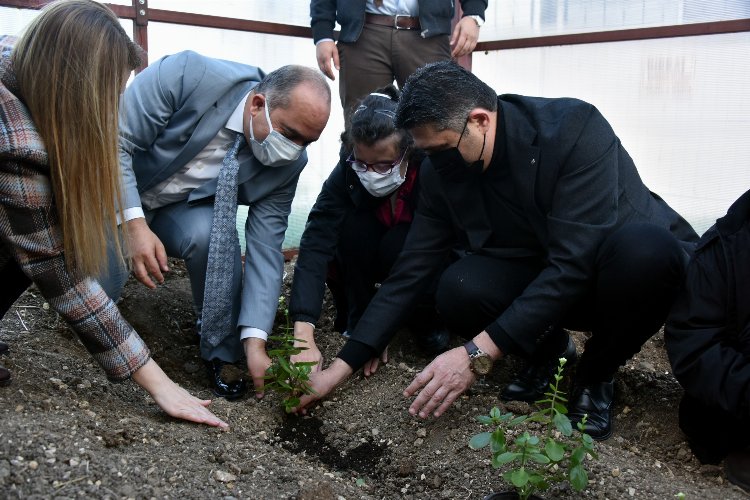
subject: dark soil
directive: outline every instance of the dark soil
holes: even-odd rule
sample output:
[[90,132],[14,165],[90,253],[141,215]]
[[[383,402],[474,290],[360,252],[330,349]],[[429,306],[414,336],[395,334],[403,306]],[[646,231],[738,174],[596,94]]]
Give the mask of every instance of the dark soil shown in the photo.
[[[64,323],[32,288],[11,308],[0,325],[0,339],[12,346],[1,362],[13,372],[12,385],[0,388],[0,491],[5,498],[291,498],[303,499],[408,498],[476,499],[493,490],[506,489],[498,471],[491,468],[488,450],[471,451],[466,444],[472,435],[483,430],[473,417],[501,404],[496,396],[520,363],[511,358],[501,364],[489,378],[462,396],[442,418],[422,421],[407,414],[408,402],[400,393],[429,361],[416,350],[408,334],[401,334],[390,347],[390,363],[369,380],[357,375],[304,418],[284,415],[278,395],[270,394],[260,402],[251,397],[233,402],[215,400],[211,409],[232,425],[229,432],[173,420],[163,414],[146,393],[131,382],[111,384]],[[677,426],[677,407],[682,391],[670,372],[664,351],[663,338],[660,333],[620,372],[616,386],[614,437],[596,446],[600,459],[589,461],[590,485],[583,493],[575,493],[566,485],[546,492],[546,498],[672,499],[681,491],[687,499],[747,499],[743,491],[727,482],[720,466],[701,465],[692,454]],[[152,292],[132,280],[119,307],[151,347],[154,358],[172,378],[198,396],[210,398],[192,329],[194,322],[188,280],[180,264],[175,262],[165,284]],[[333,309],[327,304],[317,342],[329,362],[344,342],[331,328]],[[527,404],[509,404],[503,408],[519,412],[530,411]],[[581,349],[585,334],[573,334]]]

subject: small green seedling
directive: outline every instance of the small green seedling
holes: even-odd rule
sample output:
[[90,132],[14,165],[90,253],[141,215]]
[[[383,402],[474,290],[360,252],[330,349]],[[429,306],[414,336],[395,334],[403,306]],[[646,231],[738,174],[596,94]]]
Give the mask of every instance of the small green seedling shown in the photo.
[[309,384],[309,375],[316,362],[290,362],[289,358],[308,348],[294,346],[295,342],[305,342],[304,339],[295,339],[288,309],[287,310],[283,295],[279,300],[279,311],[284,312],[285,324],[280,329],[282,333],[269,336],[268,340],[274,345],[267,351],[272,363],[265,375],[265,389],[275,391],[284,397],[282,403],[286,412],[289,413],[300,404],[300,396],[315,393]]
[[[469,441],[469,448],[480,449],[489,445],[492,456],[492,467],[505,468],[502,477],[513,486],[521,500],[527,500],[534,492],[547,490],[550,486],[567,480],[575,491],[583,491],[589,482],[584,460],[587,454],[596,458],[593,439],[583,431],[586,418],[577,425],[579,433],[575,435],[564,404],[567,400],[559,388],[566,359],[560,357],[557,372],[544,399],[537,401],[539,408],[529,415],[516,416],[511,413],[502,414],[496,406],[489,414],[476,417],[480,423],[493,426],[494,430],[477,434]],[[525,430],[509,441],[507,439],[513,428],[524,422],[537,422],[540,430],[536,431]]]

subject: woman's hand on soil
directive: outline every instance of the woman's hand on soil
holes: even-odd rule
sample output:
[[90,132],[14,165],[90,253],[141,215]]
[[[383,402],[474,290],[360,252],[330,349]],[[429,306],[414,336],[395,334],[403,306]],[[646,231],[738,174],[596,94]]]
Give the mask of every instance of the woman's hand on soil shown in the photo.
[[152,395],[159,406],[164,411],[171,416],[177,418],[198,423],[202,423],[211,426],[219,427],[224,430],[229,430],[229,425],[214,415],[207,407],[211,402],[211,400],[202,400],[195,397],[190,394],[183,388],[173,383],[173,387]]
[[190,395],[187,391],[176,384],[164,373],[154,360],[150,359],[147,363],[133,374],[133,380],[146,390],[152,397],[160,408],[171,416],[180,419],[222,428],[224,431],[229,428],[228,424],[214,415],[206,408],[212,400],[202,400]]
[[434,411],[433,416],[438,417],[443,414],[454,401],[475,382],[475,376],[470,369],[469,359],[466,349],[462,346],[450,350],[437,357],[421,372],[414,379],[404,392],[404,397],[411,397],[419,391],[419,394],[409,407],[409,414],[425,419]]
[[325,397],[353,373],[352,368],[345,362],[339,358],[335,358],[331,365],[327,369],[310,374],[309,384],[315,394],[303,395],[300,399],[300,405],[291,411],[295,413],[305,414],[307,408],[311,406],[314,402]]
[[387,364],[388,360],[388,348],[387,345],[382,354],[378,357],[373,358],[366,362],[363,368],[363,372],[366,377],[368,377],[376,373],[378,369],[381,364]]
[[314,344],[298,354],[290,357],[290,363],[305,362],[313,362],[318,364],[311,366],[311,373],[322,371],[323,358],[319,349]]
[[298,354],[290,357],[290,363],[303,362],[314,362],[318,364],[311,367],[311,373],[317,372],[322,370],[323,362],[323,357],[314,340],[314,327],[309,323],[297,321],[294,325],[294,336],[295,338],[294,347],[304,349]]

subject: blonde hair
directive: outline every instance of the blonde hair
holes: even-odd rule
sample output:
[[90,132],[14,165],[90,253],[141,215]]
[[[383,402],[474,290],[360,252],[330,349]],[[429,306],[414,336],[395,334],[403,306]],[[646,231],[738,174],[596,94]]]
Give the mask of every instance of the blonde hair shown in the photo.
[[106,264],[108,239],[113,239],[118,253],[122,255],[117,234],[116,213],[122,202],[118,149],[118,126],[119,98],[128,74],[140,64],[141,49],[131,41],[114,13],[106,6],[90,0],[61,0],[48,5],[31,23],[18,41],[11,56],[21,96],[28,108],[47,150],[57,214],[62,231],[66,265],[75,267],[86,275],[94,275],[103,270]]

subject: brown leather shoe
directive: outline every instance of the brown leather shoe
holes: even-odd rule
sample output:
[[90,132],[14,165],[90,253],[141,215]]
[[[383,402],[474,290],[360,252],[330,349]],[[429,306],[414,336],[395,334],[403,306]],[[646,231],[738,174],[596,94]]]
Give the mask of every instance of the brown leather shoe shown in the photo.
[[733,452],[728,455],[725,460],[724,465],[725,472],[728,480],[746,491],[750,492],[750,448],[745,450]]
[[11,372],[1,365],[0,366],[0,386],[4,386],[9,384],[11,381]]

